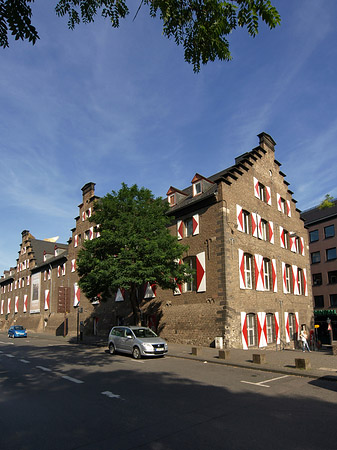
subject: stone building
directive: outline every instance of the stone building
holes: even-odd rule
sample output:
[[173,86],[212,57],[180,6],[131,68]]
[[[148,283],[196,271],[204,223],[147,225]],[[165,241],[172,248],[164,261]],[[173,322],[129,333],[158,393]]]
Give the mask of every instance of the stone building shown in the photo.
[[[278,344],[294,346],[301,324],[310,329],[313,325],[313,310],[310,280],[310,269],[307,232],[279,162],[275,159],[274,140],[265,133],[260,133],[259,146],[235,159],[235,165],[210,176],[195,173],[189,187],[180,189],[171,186],[167,193],[172,223],[170,230],[182,243],[190,247],[183,260],[195,270],[195,277],[188,283],[177,287],[173,293],[146,284],[139,289],[143,323],[151,327],[172,342],[206,345],[222,344],[228,348],[273,347]],[[37,299],[32,287],[14,288],[21,275],[19,268],[24,259],[20,254],[17,267],[4,274],[0,281],[1,303],[0,326],[5,329],[16,320],[32,329],[43,329],[47,332],[59,332],[66,325],[68,334],[77,334],[80,325],[87,334],[106,334],[112,325],[131,322],[131,312],[128,301],[128,293],[120,289],[109,302],[103,304],[97,299],[88,300],[79,290],[76,269],[77,254],[85,240],[99,238],[99,228],[89,221],[96,199],[93,182],[82,187],[83,197],[74,229],[67,245],[54,244],[54,254],[45,246],[45,258],[24,269],[31,278],[35,275],[36,284],[40,283],[39,312],[32,311],[30,305]],[[64,322],[64,313],[59,312],[60,299],[66,295],[71,302]],[[7,314],[9,298],[19,297],[17,311],[12,309]],[[40,240],[40,254],[43,246]]]
[[337,200],[335,199],[332,206],[324,208],[316,207],[303,212],[301,216],[309,233],[309,245],[312,279],[310,282],[312,285],[314,301],[314,312],[316,329],[319,340],[324,344],[331,344],[331,338],[337,341],[337,238],[336,234],[337,224]]

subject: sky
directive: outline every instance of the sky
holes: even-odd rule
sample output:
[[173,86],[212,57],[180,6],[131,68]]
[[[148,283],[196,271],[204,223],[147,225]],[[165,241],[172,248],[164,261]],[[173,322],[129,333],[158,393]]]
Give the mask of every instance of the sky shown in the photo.
[[195,173],[209,176],[234,164],[235,157],[259,145],[257,135],[263,131],[271,135],[276,142],[275,157],[281,164],[299,209],[303,211],[320,203],[327,194],[337,197],[337,82],[337,2],[333,0],[271,0],[281,14],[281,25],[272,31],[261,22],[258,36],[252,39],[244,29],[235,30],[228,38],[233,59],[229,62],[214,62],[202,67],[198,75],[184,60],[183,49],[163,36],[161,21],[150,17],[147,7],[143,6],[133,21],[139,2],[130,0],[130,14],[126,20],[122,20],[119,29],[113,29],[106,19],[97,18],[93,24],[82,24],[73,31],[67,28],[67,18],[58,18],[53,10],[57,2],[38,0],[32,5],[34,23],[41,37],[36,45],[11,39],[9,49],[0,49],[0,141],[1,163],[0,192],[2,204],[0,227],[0,273],[16,265],[23,230],[29,230],[36,240],[59,236],[59,242],[66,243],[71,235],[82,199],[82,187],[89,182],[96,183],[96,195],[102,196],[121,187],[121,183],[148,187],[155,196],[165,197],[170,185],[182,190],[189,185]]

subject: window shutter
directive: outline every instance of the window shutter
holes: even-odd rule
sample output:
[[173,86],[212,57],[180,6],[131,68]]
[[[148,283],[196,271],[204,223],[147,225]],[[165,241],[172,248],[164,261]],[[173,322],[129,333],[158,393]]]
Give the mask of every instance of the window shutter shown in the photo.
[[49,309],[50,305],[50,292],[47,288],[45,291],[45,298],[44,309],[47,310]]
[[193,236],[198,235],[199,233],[199,214],[195,214],[194,216],[193,214],[193,220],[192,218],[193,224]]
[[298,312],[295,312],[295,316],[296,328],[296,333],[298,339],[299,336],[299,316]]
[[78,235],[75,235],[74,238],[74,247],[76,248],[78,245]]
[[290,201],[288,200],[286,200],[286,204],[287,212],[288,217],[291,217],[291,212]]
[[308,296],[308,291],[307,276],[305,267],[302,271],[303,275],[303,287],[304,295],[307,296]]
[[243,218],[242,207],[238,205],[236,205],[237,217],[237,225],[238,231],[243,232]]
[[177,223],[177,236],[178,240],[184,239],[183,238],[183,222],[182,220],[178,220]]
[[266,186],[266,200],[267,204],[271,206],[272,202],[271,204],[271,188],[268,186]]
[[253,238],[254,237],[258,237],[257,222],[257,217],[256,213],[251,213],[252,231]]
[[257,255],[254,255],[255,278],[255,286],[257,291],[263,291],[264,289],[263,269],[263,258],[261,255],[255,254]]
[[84,210],[82,213],[82,221],[85,221],[86,217],[85,212]]
[[292,265],[292,269],[293,287],[293,291],[294,295],[299,295],[298,278],[298,269],[296,265]]
[[287,293],[287,289],[286,276],[286,264],[283,262],[281,263],[282,267],[282,279],[283,289],[283,293]]
[[266,347],[267,345],[267,339],[266,320],[266,313],[264,312],[259,312],[257,313],[258,341],[258,347]]
[[281,248],[285,248],[285,239],[284,230],[282,226],[280,226],[280,244]]
[[280,344],[280,330],[279,313],[277,312],[276,311],[274,316],[275,320],[275,332],[276,344]]
[[255,197],[260,198],[259,193],[259,182],[254,176],[254,193]]
[[75,307],[79,306],[80,302],[80,289],[78,285],[78,283],[74,283],[74,299],[73,306]]
[[305,256],[304,245],[304,238],[302,237],[300,237],[300,252],[302,256]]
[[76,270],[76,259],[72,259],[71,262],[71,272],[75,272]]
[[271,260],[272,274],[273,292],[277,292],[277,278],[276,263],[276,259],[273,259]]
[[19,297],[17,296],[15,296],[15,313],[18,313],[18,309]]
[[278,211],[282,212],[281,198],[280,194],[277,193],[277,205]]
[[8,298],[7,309],[7,314],[9,314],[11,310],[11,300],[12,299]]
[[1,315],[5,314],[4,313],[4,300],[1,300]]
[[27,312],[28,295],[26,293],[24,296],[23,307],[23,311],[24,313]]
[[[182,291],[182,285],[177,283],[176,283],[176,286],[173,293],[175,295],[181,295]],[[180,259],[176,259],[178,260],[174,261],[180,265],[182,264],[182,260]],[[176,279],[174,280],[176,281]]]
[[257,222],[258,238],[261,239],[262,239],[262,221],[261,216],[257,214]]
[[274,229],[273,222],[271,221],[268,222],[269,232],[269,242],[272,244],[274,244]]
[[94,234],[94,227],[90,227],[89,232],[89,240],[93,240]]
[[295,253],[296,253],[296,236],[292,236],[294,237],[289,237],[290,243],[290,250]]
[[246,289],[245,282],[244,262],[244,254],[243,250],[239,249],[238,248],[239,254],[239,273],[240,285],[240,289]]
[[288,343],[290,342],[290,338],[289,321],[289,316],[288,312],[286,312],[284,313],[285,321],[285,329],[286,339],[286,343]]
[[206,269],[205,256],[205,252],[202,252],[196,255],[196,267],[197,287],[197,292],[205,292],[206,290]]
[[247,329],[246,314],[245,312],[241,312],[241,329],[242,345],[244,350],[248,350],[248,336]]

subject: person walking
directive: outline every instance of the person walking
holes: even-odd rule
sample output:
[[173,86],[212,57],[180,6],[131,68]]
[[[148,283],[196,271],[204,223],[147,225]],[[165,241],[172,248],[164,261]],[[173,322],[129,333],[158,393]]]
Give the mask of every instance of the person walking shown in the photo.
[[302,342],[302,350],[304,353],[307,349],[308,352],[310,352],[310,349],[307,340],[308,336],[305,327],[302,327],[300,334],[300,338]]

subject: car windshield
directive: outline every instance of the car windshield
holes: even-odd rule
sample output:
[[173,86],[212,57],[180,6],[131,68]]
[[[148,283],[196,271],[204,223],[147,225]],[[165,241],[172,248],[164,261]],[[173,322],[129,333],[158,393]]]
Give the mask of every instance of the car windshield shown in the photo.
[[24,329],[23,326],[14,326],[14,329],[17,330],[23,330]]
[[151,329],[145,328],[141,328],[137,329],[134,329],[132,330],[136,337],[139,338],[146,338],[157,337],[157,336]]

